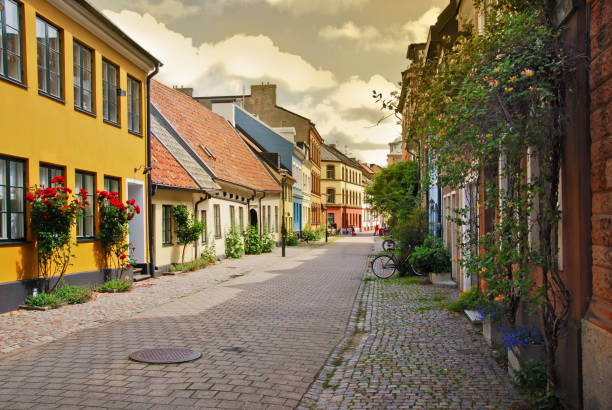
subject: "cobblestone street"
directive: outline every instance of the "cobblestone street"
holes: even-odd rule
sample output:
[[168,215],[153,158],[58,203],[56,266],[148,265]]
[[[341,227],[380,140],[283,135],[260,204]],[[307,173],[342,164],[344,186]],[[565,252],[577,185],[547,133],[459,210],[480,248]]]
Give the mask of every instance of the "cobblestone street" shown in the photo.
[[521,397],[510,384],[506,372],[493,360],[481,334],[464,317],[447,312],[445,304],[456,296],[457,290],[423,283],[422,279],[408,278],[393,278],[383,282],[369,275],[361,289],[346,336],[334,351],[314,384],[301,402],[301,408],[417,408],[425,409],[442,408],[514,408],[521,405]]
[[[229,261],[190,274],[153,280],[125,295],[109,295],[70,311],[71,306],[48,312],[20,312],[0,317],[3,333],[10,317],[11,331],[19,335],[20,325],[25,335],[0,355],[0,408],[220,408],[401,408],[458,408],[509,407],[519,399],[504,373],[492,359],[480,335],[461,317],[447,313],[441,305],[455,296],[457,290],[424,285],[406,279],[374,280],[366,270],[368,253],[373,249],[372,236],[342,238],[326,246],[288,248],[288,258],[283,260],[278,253]],[[203,352],[201,360],[171,365],[150,365],[129,361],[128,354],[141,348],[166,346],[186,347]],[[62,320],[52,341],[41,344],[31,328],[52,319],[55,312]]]

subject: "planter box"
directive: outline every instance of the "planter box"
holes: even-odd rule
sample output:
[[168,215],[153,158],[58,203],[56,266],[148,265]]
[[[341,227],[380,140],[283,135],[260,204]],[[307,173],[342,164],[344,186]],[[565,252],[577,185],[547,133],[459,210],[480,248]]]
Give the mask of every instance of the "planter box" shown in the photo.
[[546,351],[544,345],[540,345],[530,344],[531,345],[519,346],[513,346],[508,351],[508,374],[512,377],[514,376],[514,372],[521,369],[521,365],[529,361],[533,362],[546,363]]
[[493,348],[497,348],[503,346],[504,340],[504,336],[501,331],[502,323],[500,320],[492,320],[490,315],[487,315],[483,323],[483,335],[488,346]]

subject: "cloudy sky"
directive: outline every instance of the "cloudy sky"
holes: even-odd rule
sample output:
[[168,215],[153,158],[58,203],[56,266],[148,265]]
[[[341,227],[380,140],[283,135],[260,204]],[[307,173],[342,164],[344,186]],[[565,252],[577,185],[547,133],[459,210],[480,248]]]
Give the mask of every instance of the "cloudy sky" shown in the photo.
[[382,116],[371,96],[373,89],[387,93],[397,88],[401,71],[406,68],[405,52],[409,43],[425,40],[428,28],[449,0],[89,0],[124,31],[165,64],[157,78],[169,86],[175,85],[195,88],[195,96],[228,95],[248,93],[251,84],[265,82],[278,84],[278,104],[311,119],[327,143],[335,143],[367,162],[386,163],[387,143],[399,136],[399,127],[393,118],[374,126]]

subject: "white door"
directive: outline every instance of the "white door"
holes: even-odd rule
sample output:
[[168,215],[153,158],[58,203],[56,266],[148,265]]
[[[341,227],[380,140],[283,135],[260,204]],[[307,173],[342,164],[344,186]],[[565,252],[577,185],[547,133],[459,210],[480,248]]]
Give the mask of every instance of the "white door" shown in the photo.
[[146,215],[144,182],[135,180],[131,180],[127,179],[127,199],[134,199],[141,210],[140,214],[135,215],[133,219],[129,223],[129,232],[128,239],[131,247],[135,247],[134,256],[138,264],[146,263],[146,226],[145,221]]

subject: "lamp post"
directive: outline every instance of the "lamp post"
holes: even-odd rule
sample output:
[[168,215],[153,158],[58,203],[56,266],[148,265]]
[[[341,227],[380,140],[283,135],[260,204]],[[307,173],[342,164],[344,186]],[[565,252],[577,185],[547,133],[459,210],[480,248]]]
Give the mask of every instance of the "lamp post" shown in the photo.
[[281,168],[280,173],[282,177],[281,188],[282,186],[282,210],[281,233],[281,237],[282,257],[286,256],[286,233],[285,218],[286,220],[285,213],[285,193],[286,189],[285,187],[286,183],[287,171]]
[[328,240],[328,224],[327,205],[322,205],[322,208],[325,213],[325,241],[327,244]]

